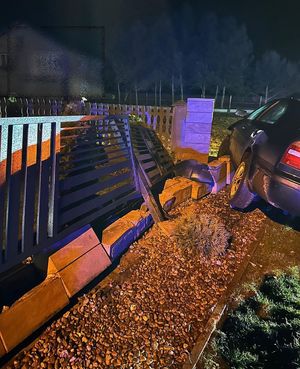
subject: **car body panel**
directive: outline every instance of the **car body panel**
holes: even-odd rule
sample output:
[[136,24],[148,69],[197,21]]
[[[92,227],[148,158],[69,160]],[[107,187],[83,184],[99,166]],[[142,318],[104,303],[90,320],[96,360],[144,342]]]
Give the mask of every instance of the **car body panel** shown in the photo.
[[[257,194],[271,204],[282,209],[290,212],[295,215],[300,215],[300,170],[288,166],[281,163],[282,158],[291,143],[296,141],[300,141],[300,101],[295,101],[291,99],[279,99],[274,102],[269,103],[256,118],[252,120],[247,117],[240,120],[229,127],[231,132],[230,137],[229,148],[230,154],[233,164],[237,167],[241,161],[246,151],[251,155],[251,164],[247,179],[250,190]],[[277,110],[279,119],[272,121],[268,121],[267,117],[275,116]]]

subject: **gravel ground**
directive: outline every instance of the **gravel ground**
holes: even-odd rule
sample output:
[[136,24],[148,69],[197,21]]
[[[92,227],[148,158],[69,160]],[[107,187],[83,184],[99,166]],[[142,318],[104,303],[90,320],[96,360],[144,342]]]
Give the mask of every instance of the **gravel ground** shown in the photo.
[[172,214],[178,218],[184,212],[206,212],[220,217],[233,236],[231,245],[226,255],[209,260],[193,253],[183,252],[170,237],[166,237],[156,225],[144,237],[132,246],[119,265],[117,278],[110,279],[110,283],[104,288],[99,286],[80,298],[77,304],[49,326],[31,348],[19,354],[7,368],[127,368],[148,368],[167,369],[180,368],[187,359],[197,339],[201,334],[214,306],[225,291],[236,270],[246,254],[248,246],[256,239],[257,234],[266,216],[258,210],[248,213],[235,212],[229,208],[227,191],[223,190],[219,194],[210,196],[197,202],[188,202],[174,210]]

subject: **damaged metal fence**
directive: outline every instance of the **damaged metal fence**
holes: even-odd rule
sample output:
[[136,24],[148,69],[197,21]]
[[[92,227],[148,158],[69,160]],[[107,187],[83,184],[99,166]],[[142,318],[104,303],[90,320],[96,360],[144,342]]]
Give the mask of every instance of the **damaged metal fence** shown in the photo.
[[131,201],[141,199],[131,143],[128,116],[115,116],[92,120],[60,123],[55,121],[51,123],[27,123],[16,123],[9,120],[1,125],[0,202],[0,234],[1,256],[0,272],[4,272],[23,261],[28,257],[50,247],[56,242],[99,217],[108,214],[116,209],[126,208]]

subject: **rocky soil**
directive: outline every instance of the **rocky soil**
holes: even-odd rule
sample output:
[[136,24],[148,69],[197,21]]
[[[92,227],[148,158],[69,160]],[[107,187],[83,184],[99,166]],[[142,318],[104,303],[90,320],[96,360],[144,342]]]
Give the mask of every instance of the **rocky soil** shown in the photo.
[[205,199],[195,202],[188,202],[176,209],[172,214],[177,219],[188,212],[195,214],[203,212],[219,216],[232,236],[232,242],[225,255],[212,258],[207,258],[178,246],[173,238],[166,236],[156,224],[143,238],[133,245],[121,261],[114,278],[110,278],[109,283],[102,283],[91,291],[79,299],[78,303],[48,327],[33,346],[18,355],[6,368],[14,368],[117,368],[130,369],[145,368],[170,369],[181,368],[201,333],[217,301],[224,293],[234,274],[266,218],[264,214],[258,210],[248,213],[237,212],[229,208],[227,191],[223,190],[218,195],[210,195]]

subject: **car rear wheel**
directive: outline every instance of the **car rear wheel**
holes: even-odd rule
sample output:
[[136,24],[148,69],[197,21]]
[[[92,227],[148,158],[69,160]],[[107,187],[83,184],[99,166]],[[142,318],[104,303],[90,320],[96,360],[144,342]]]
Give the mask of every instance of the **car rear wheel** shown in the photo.
[[235,173],[231,183],[230,192],[230,206],[233,208],[242,210],[247,208],[252,202],[256,196],[250,190],[247,183],[247,175],[249,170],[250,162],[249,158],[243,158]]

